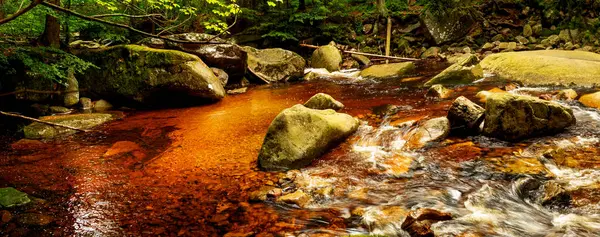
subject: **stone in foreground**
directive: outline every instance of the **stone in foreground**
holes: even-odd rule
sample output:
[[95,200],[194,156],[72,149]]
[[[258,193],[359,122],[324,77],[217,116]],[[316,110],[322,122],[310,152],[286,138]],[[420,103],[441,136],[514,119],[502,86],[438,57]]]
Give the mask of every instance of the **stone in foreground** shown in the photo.
[[0,207],[5,208],[9,208],[11,207],[24,205],[30,202],[31,200],[29,199],[27,194],[19,191],[11,187],[6,187],[8,188],[0,188]]
[[450,125],[449,120],[445,117],[440,117],[438,118],[434,118],[426,121],[416,129],[408,135],[407,144],[408,147],[414,149],[419,149],[425,146],[430,142],[435,142],[440,141],[444,139],[449,135],[450,131]]
[[474,134],[479,132],[479,126],[483,121],[484,109],[480,106],[471,101],[464,96],[460,96],[453,102],[448,112],[448,117],[452,131],[463,134]]
[[405,62],[403,63],[395,63],[375,65],[371,66],[360,73],[360,77],[361,76],[365,78],[378,79],[385,79],[390,78],[403,77],[407,76],[411,74],[415,71],[415,65],[411,62]]
[[555,102],[542,100],[535,97],[507,94],[492,94],[487,98],[486,105],[484,128],[483,132],[485,135],[509,141],[516,141],[531,137],[555,134],[576,123],[572,109],[559,104]]
[[242,49],[248,53],[247,63],[249,71],[255,76],[268,83],[274,82],[287,81],[302,77],[303,75],[306,62],[301,56],[294,52],[278,48],[258,49],[246,46]]
[[438,84],[434,85],[432,85],[428,90],[425,97],[428,98],[434,98],[445,99],[451,96],[453,90],[447,88],[442,85]]
[[476,80],[483,78],[483,70],[478,63],[478,59],[475,55],[471,55],[467,57],[452,65],[446,69],[424,84],[426,86],[430,86],[436,84],[449,85],[462,84],[466,84],[471,83]]
[[155,102],[168,101],[172,99],[195,98],[206,100],[219,100],[225,96],[225,91],[219,80],[208,66],[201,61],[197,56],[178,51],[157,49],[134,45],[122,45],[96,50],[91,50],[79,53],[78,56],[95,64],[98,68],[89,69],[80,77],[80,87],[86,88],[93,93],[107,99],[117,101],[147,104],[151,105]]
[[537,51],[512,52],[495,54],[489,56],[482,60],[481,65],[486,73],[493,73],[500,79],[520,82],[525,85],[567,85],[574,84],[579,86],[591,87],[600,83],[600,54],[581,51],[543,50]]
[[296,105],[281,112],[273,121],[269,127],[260,152],[258,158],[259,165],[262,169],[270,171],[277,171],[302,168],[308,165],[314,160],[318,158],[334,146],[345,139],[356,131],[360,122],[349,115],[341,113],[337,113],[333,110],[321,110],[309,109],[302,105]]
[[581,98],[579,100],[581,103],[588,107],[596,108],[600,109],[600,92],[595,92],[597,93],[588,94],[581,96]]
[[311,67],[316,68],[324,68],[331,72],[340,70],[340,65],[342,62],[342,56],[338,49],[333,45],[329,45],[321,46],[313,52],[311,60]]
[[318,93],[310,98],[304,105],[304,106],[308,108],[320,110],[331,109],[338,111],[344,108],[344,105],[340,102],[334,99],[334,98],[327,94],[322,93]]
[[[109,121],[114,117],[110,114],[90,113],[92,114],[78,114],[72,115],[50,116],[40,118],[40,120],[69,126],[81,129],[89,129]],[[71,129],[53,126],[36,122],[35,122],[23,128],[25,138],[30,139],[50,139],[58,136],[76,133],[77,131]]]

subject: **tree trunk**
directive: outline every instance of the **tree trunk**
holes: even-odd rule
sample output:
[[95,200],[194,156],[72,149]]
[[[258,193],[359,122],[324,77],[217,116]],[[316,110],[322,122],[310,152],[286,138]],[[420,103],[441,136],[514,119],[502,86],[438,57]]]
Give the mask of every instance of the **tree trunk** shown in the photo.
[[[305,0],[299,0],[299,6],[298,10],[302,11],[306,9],[306,5]],[[0,0],[1,1],[3,0]]]
[[[46,15],[45,29],[41,37],[41,41],[42,45],[49,47],[60,48],[60,23],[57,18],[49,14]],[[56,4],[60,4],[60,0],[50,0],[49,3]]]
[[377,14],[384,17],[387,17],[388,11],[388,10],[386,6],[385,0],[377,0],[376,2]]
[[[0,19],[4,19],[6,16],[3,9],[1,7],[0,9]],[[4,6],[6,0],[0,0],[0,6]]]

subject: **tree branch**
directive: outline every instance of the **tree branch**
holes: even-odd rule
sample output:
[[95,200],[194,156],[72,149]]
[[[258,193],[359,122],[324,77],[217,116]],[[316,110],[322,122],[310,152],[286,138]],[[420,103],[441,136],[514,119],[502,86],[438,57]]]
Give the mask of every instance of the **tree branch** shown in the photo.
[[85,132],[90,132],[91,130],[82,129],[66,125],[50,122],[37,119],[21,115],[17,114],[0,111],[0,114],[7,116],[20,118],[32,121],[49,125],[54,126],[61,127],[78,131]]
[[159,16],[163,16],[160,14],[155,14],[137,15],[132,15],[121,13],[116,13],[112,14],[103,14],[90,16],[90,17],[95,18],[114,17],[120,17],[137,18],[145,18]]
[[214,38],[208,41],[190,41],[184,40],[174,39],[153,34],[142,31],[132,27],[128,25],[112,22],[97,18],[90,17],[74,11],[67,9],[61,7],[47,2],[43,2],[42,0],[36,0],[38,1],[42,1],[41,4],[54,10],[69,14],[85,20],[93,21],[113,26],[122,28],[127,29],[138,34],[143,35],[149,37],[156,38],[176,43],[195,44],[228,44],[230,43],[218,42],[211,42]]
[[2,25],[9,22],[26,13],[32,9],[36,6],[44,2],[42,1],[44,0],[34,0],[25,8],[22,9],[16,12],[10,16],[6,18],[2,19],[0,19],[0,25]]

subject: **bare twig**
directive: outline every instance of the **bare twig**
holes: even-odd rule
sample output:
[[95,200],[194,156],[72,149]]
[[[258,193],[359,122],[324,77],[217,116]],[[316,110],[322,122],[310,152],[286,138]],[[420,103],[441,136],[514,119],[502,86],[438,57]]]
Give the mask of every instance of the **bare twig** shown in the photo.
[[115,13],[111,14],[103,14],[90,16],[90,17],[95,18],[114,17],[119,17],[136,18],[145,18],[159,16],[163,16],[160,14],[154,14],[136,15],[132,15],[121,13]]
[[0,19],[0,25],[7,23],[26,13],[38,5],[44,2],[42,1],[44,0],[34,0],[26,7],[16,12],[10,16],[3,19]]
[[87,130],[73,127],[71,126],[55,123],[41,120],[25,116],[17,114],[0,111],[0,114],[7,116],[20,118],[32,121],[49,125],[54,126],[61,127],[78,131],[85,132],[91,132],[91,130]]
[[156,34],[158,35],[162,35],[163,33],[179,27],[191,19],[192,19],[192,16],[189,17],[185,20],[178,24],[174,26],[169,27],[163,30]]
[[[344,50],[341,52],[349,54],[354,54],[367,56],[374,57],[383,58],[400,60],[405,61],[420,61],[419,59],[411,58],[405,58],[401,57],[389,56],[375,54],[365,53],[353,51],[348,51]],[[319,48],[318,46],[306,44],[301,44],[299,45],[303,47],[314,48]]]

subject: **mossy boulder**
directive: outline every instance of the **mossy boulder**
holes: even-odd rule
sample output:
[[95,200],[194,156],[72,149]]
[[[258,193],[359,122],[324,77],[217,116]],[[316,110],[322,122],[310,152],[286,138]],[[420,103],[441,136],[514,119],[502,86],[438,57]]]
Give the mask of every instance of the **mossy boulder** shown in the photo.
[[497,93],[488,96],[485,107],[485,116],[483,132],[485,135],[511,141],[516,141],[531,137],[555,134],[576,123],[572,109],[555,102],[543,100],[529,96],[516,95],[505,93]]
[[273,121],[269,127],[260,152],[258,158],[259,165],[262,169],[270,171],[277,171],[302,168],[321,156],[331,148],[348,137],[356,131],[360,122],[349,115],[335,112],[334,110],[321,110],[309,109],[302,105],[295,105],[293,107],[283,110]]
[[587,94],[580,97],[579,102],[580,102],[586,106],[589,107],[600,109],[600,92],[595,92],[597,93]]
[[498,79],[503,80],[517,81],[525,85],[569,85],[573,84],[580,86],[591,87],[600,83],[600,54],[582,51],[542,50],[538,51],[510,52],[495,54],[488,56],[480,63],[486,73],[492,73],[496,75]]
[[255,76],[268,83],[274,82],[287,81],[302,77],[304,73],[304,69],[306,65],[306,61],[301,56],[294,52],[278,48],[258,49],[246,46],[242,49],[248,53],[247,63],[249,71]]
[[411,62],[406,62],[402,63],[393,63],[387,64],[373,65],[369,67],[362,71],[361,71],[360,75],[364,78],[377,79],[384,79],[401,77],[405,77],[415,72],[416,66]]
[[340,65],[342,62],[342,56],[339,50],[333,45],[326,45],[320,47],[313,52],[311,60],[311,67],[316,68],[324,68],[331,72],[340,70]]
[[438,45],[448,42],[457,40],[467,35],[475,23],[475,19],[471,15],[461,11],[452,11],[451,13],[435,14],[427,13],[420,16],[423,27],[435,42]]
[[16,206],[19,206],[27,204],[31,201],[26,193],[21,192],[18,190],[11,187],[6,187],[8,188],[0,188],[0,207],[4,208],[8,208]]
[[[100,125],[113,119],[113,115],[109,114],[92,113],[90,114],[78,114],[70,115],[48,116],[40,118],[40,120],[69,126],[81,129],[90,129],[96,126]],[[32,139],[50,139],[62,135],[73,134],[77,132],[76,130],[60,127],[53,126],[46,124],[35,122],[23,128],[25,138]]]
[[171,101],[176,102],[180,99],[187,99],[187,103],[192,97],[204,101],[214,101],[225,97],[225,91],[219,80],[213,73],[211,69],[196,56],[186,53],[174,50],[155,49],[136,45],[121,45],[97,50],[88,50],[78,53],[80,57],[93,63],[100,68],[88,69],[80,78],[80,86],[95,94],[112,101],[133,102],[151,105],[161,101]]
[[340,110],[345,107],[342,103],[334,99],[334,98],[327,94],[322,93],[318,93],[310,98],[307,102],[305,102],[304,106],[308,108],[322,110],[328,109],[332,109],[336,111]]
[[483,78],[483,71],[482,67],[478,64],[478,60],[475,55],[471,55],[462,59],[458,62],[452,65],[428,81],[423,85],[427,86],[431,86],[436,84],[447,85],[466,84],[471,83],[476,80]]

